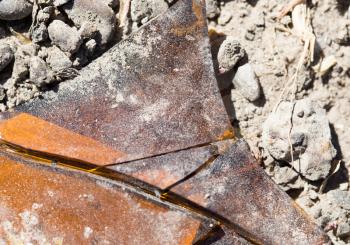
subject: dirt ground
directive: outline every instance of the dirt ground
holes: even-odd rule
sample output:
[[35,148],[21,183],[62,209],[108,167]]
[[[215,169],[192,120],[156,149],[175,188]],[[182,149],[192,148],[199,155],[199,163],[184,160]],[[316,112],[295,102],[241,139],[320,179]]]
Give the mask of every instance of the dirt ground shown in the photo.
[[[246,139],[255,155],[272,179],[326,230],[334,244],[350,244],[350,201],[349,182],[350,160],[350,77],[350,0],[314,0],[299,4],[285,13],[280,12],[290,2],[273,0],[207,0],[207,15],[217,79],[231,120],[236,127],[237,135]],[[167,9],[174,1],[169,0],[125,1],[104,0],[96,6],[90,1],[76,0],[74,5],[70,0],[38,1],[18,11],[19,20],[12,20],[0,6],[0,111],[6,111],[35,97],[52,88],[56,84],[74,76],[85,66],[118,41]],[[234,40],[240,49],[242,57],[227,72],[222,72],[217,56],[220,45],[225,38]],[[249,63],[248,75],[246,70],[238,77],[240,67]],[[278,139],[279,145],[267,145],[272,136]],[[309,109],[312,113],[305,119],[304,115]],[[97,15],[85,14],[97,10]],[[63,39],[58,33],[65,30]],[[299,112],[293,109],[305,108]]]
[[[350,58],[349,33],[350,15],[349,2],[332,0],[311,1],[307,3],[310,13],[310,29],[316,37],[315,54],[315,60],[308,65],[304,63],[294,79],[295,73],[302,54],[305,42],[303,38],[293,33],[293,25],[290,13],[281,19],[275,18],[288,1],[259,0],[257,1],[229,1],[221,2],[220,15],[215,19],[209,20],[209,26],[217,32],[234,37],[246,51],[248,61],[253,67],[261,85],[262,94],[261,98],[253,103],[244,98],[239,91],[232,86],[231,78],[224,75],[218,76],[219,81],[224,89],[224,97],[234,123],[238,128],[240,133],[249,143],[257,157],[261,157],[262,163],[269,175],[289,193],[305,210],[316,218],[318,223],[325,228],[335,244],[350,244],[349,233],[343,234],[342,229],[349,231],[349,210],[336,203],[340,200],[330,200],[333,192],[336,199],[342,194],[349,201],[349,194],[348,189],[350,162],[350,134],[348,130],[350,123]],[[325,109],[331,132],[331,141],[338,152],[332,165],[338,165],[327,181],[310,181],[304,178],[300,183],[296,183],[291,180],[280,180],[280,166],[291,166],[287,163],[276,161],[269,156],[262,143],[263,125],[266,119],[274,110],[281,100],[296,101],[302,99],[309,99],[316,102]],[[312,68],[321,57],[331,57],[335,60],[334,65],[321,74]],[[322,191],[318,188],[323,184]],[[288,186],[288,181],[294,183]],[[331,207],[335,208],[332,212]]]

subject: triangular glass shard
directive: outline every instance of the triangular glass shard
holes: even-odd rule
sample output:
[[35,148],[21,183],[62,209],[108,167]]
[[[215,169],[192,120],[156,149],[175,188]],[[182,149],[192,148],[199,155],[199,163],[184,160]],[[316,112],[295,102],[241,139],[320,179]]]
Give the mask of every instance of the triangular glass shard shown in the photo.
[[[180,0],[164,14],[155,19],[125,40],[113,47],[102,56],[80,71],[80,75],[72,80],[58,84],[57,93],[46,93],[42,98],[16,108],[17,114],[11,115],[9,120],[0,125],[0,132],[2,140],[31,150],[53,154],[103,165],[133,160],[188,148],[219,140],[233,132],[215,79],[206,26],[204,2],[199,0]],[[95,147],[94,153],[86,154],[85,146]],[[32,125],[40,124],[42,128],[38,130],[27,126],[29,120]],[[30,139],[22,132],[25,131],[31,135]],[[110,150],[110,155],[106,156],[106,149]],[[65,135],[70,137],[61,136],[66,129]]]
[[171,191],[209,209],[213,212],[225,218],[229,223],[238,224],[245,230],[258,239],[257,243],[270,244],[325,244],[329,241],[325,234],[311,219],[285,192],[278,188],[258,164],[250,152],[246,142],[240,140],[228,149],[227,152],[221,155],[209,165],[195,176],[171,189]]
[[[51,240],[64,236],[64,242],[70,244],[81,244],[82,239],[93,237],[98,244],[107,238],[118,244],[193,244],[198,236],[210,242],[210,235],[197,235],[205,220],[220,224],[227,230],[222,239],[216,240],[217,244],[248,244],[252,242],[268,244],[321,244],[328,241],[325,235],[289,197],[275,185],[258,165],[243,140],[234,144],[223,139],[232,137],[232,131],[215,78],[208,40],[204,2],[199,0],[180,0],[169,10],[117,45],[81,71],[81,75],[57,86],[57,93],[45,93],[42,98],[21,106],[14,112],[1,114],[0,129],[1,143],[10,147],[0,150],[0,219],[9,222],[0,224],[0,234],[13,237],[21,226],[24,233],[33,227],[22,226],[33,221],[34,229],[40,222],[38,234],[49,234]],[[116,174],[121,178],[117,180],[98,177],[100,173]],[[120,166],[96,167],[96,165],[111,165],[116,163],[125,163]],[[211,151],[212,143],[220,140],[215,151]],[[66,163],[70,170],[60,168]],[[53,166],[41,166],[42,161]]]
[[15,157],[0,153],[0,241],[5,241],[9,244],[121,244],[129,245],[140,244],[174,244],[193,244],[200,226],[207,222],[186,212],[159,202],[151,197],[126,187],[120,181],[114,181],[98,176],[65,169],[60,167],[50,167],[28,161],[20,157]]

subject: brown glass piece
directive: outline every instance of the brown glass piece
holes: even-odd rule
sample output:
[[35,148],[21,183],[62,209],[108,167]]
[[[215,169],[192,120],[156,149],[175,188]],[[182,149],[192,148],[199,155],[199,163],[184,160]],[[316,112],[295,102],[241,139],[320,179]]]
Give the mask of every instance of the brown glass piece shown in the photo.
[[31,150],[56,156],[68,156],[69,158],[91,163],[114,162],[124,155],[123,153],[116,151],[100,142],[58,126],[39,118],[26,113],[13,113],[11,119],[0,121],[0,135],[2,140],[13,145],[24,149]]
[[[105,238],[116,244],[192,244],[196,239],[203,244],[249,244],[242,236],[253,243],[276,244],[319,244],[327,241],[325,235],[295,203],[275,185],[258,165],[243,141],[236,143],[221,140],[234,136],[215,79],[207,32],[204,0],[182,0],[173,5],[169,10],[114,47],[81,71],[81,75],[57,86],[57,95],[48,94],[17,108],[15,112],[1,114],[0,130],[1,142],[13,151],[11,156],[20,154],[22,158],[0,157],[0,221],[7,220],[11,222],[0,223],[0,237],[11,239],[28,225],[20,219],[32,222],[40,235],[46,235],[48,239],[71,244],[102,243]],[[207,232],[201,220],[209,220],[222,225],[224,234]],[[38,162],[53,163],[82,170],[77,172],[59,168],[38,166]],[[25,162],[24,158],[33,159],[37,163]],[[119,166],[100,167],[116,163],[123,164]]]
[[[107,158],[95,159],[94,164],[105,165],[138,159],[180,150],[216,141],[232,135],[232,128],[229,122],[215,78],[208,39],[204,3],[199,0],[185,0],[178,2],[164,14],[113,47],[99,58],[80,71],[81,75],[58,85],[56,95],[47,94],[42,98],[18,107],[16,111],[30,114],[80,135],[88,137],[105,145],[105,149],[114,149],[113,157]],[[24,135],[19,135],[15,132],[3,136],[3,140],[11,143],[16,140],[22,146],[30,145],[32,150],[46,150],[38,146],[45,144],[52,144],[51,138],[55,138],[59,141],[70,141],[62,137],[61,132],[46,124],[45,130],[32,134],[31,140],[36,144],[30,144]],[[72,152],[84,152],[84,145],[72,143],[69,148],[65,147],[55,152],[69,158],[77,158]],[[26,122],[16,120],[16,125],[19,133]]]
[[163,190],[172,185],[185,178],[201,168],[205,164],[215,159],[218,154],[218,148],[214,145],[209,145],[207,146],[199,147],[166,154],[141,160],[133,161],[128,163],[120,164],[109,167],[111,169],[116,171],[133,177],[155,186]]
[[260,240],[256,242],[267,244],[321,244],[326,243],[328,239],[321,229],[317,227],[308,215],[299,207],[293,202],[287,194],[277,187],[258,164],[250,152],[249,148],[244,140],[240,140],[229,148],[227,152],[220,156],[203,170],[195,176],[171,189],[171,191],[196,203],[207,208],[227,220],[227,224],[229,227],[231,223],[237,224]]
[[192,244],[196,236],[201,220],[183,212],[154,202],[149,197],[133,193],[122,187],[120,183],[99,177],[91,176],[74,171],[69,171],[62,169],[41,166],[23,161],[19,158],[12,159],[5,155],[0,154],[0,239],[12,244],[16,241],[37,241],[40,245],[45,241],[54,244],[58,241],[63,241],[57,244],[103,244],[107,243],[114,244]]

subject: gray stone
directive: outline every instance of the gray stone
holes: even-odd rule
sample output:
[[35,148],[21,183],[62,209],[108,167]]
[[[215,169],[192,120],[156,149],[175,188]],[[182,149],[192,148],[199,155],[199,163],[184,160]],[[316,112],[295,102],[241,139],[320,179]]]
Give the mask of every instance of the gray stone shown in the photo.
[[223,26],[227,24],[232,18],[232,14],[231,10],[229,10],[225,8],[226,9],[222,10],[218,19],[218,24]]
[[29,77],[32,82],[38,87],[42,87],[43,85],[48,84],[52,81],[54,80],[53,75],[51,71],[47,65],[44,60],[37,56],[35,56],[31,58],[30,62]]
[[219,66],[219,69],[220,73],[223,73],[231,70],[238,62],[238,61],[242,59],[246,54],[245,50],[243,49],[238,41],[232,37],[227,37],[221,45],[218,52],[217,58]]
[[56,45],[63,51],[72,53],[76,52],[79,48],[82,42],[79,32],[74,28],[69,26],[65,23],[59,20],[55,20],[48,26],[48,30],[49,36],[53,44]]
[[250,101],[253,101],[258,100],[261,94],[261,90],[259,81],[252,67],[249,63],[246,63],[246,64],[239,67],[233,79],[233,83],[235,87],[243,97]]
[[48,36],[48,30],[45,24],[44,23],[40,23],[33,28],[31,32],[31,38],[34,43],[43,42],[43,41],[47,40]]
[[[295,170],[299,171],[303,176],[312,181],[318,180],[327,177],[331,167],[331,162],[336,155],[336,151],[331,142],[331,135],[329,126],[325,111],[315,102],[305,99],[294,102],[296,103],[284,101],[281,102],[276,110],[269,115],[263,126],[263,130],[262,139],[264,148],[276,159],[289,162]],[[291,153],[291,143],[293,150],[293,162],[291,162],[292,158]],[[299,116],[303,113],[303,117]]]
[[309,197],[310,196],[304,195],[300,197],[297,198],[299,199],[296,199],[296,203],[304,209],[312,207],[314,203],[312,201]]
[[218,0],[207,0],[206,3],[206,12],[207,18],[211,19],[216,17],[220,14],[219,3],[218,5]]
[[47,56],[46,61],[47,63],[54,72],[59,72],[72,66],[72,64],[71,60],[67,57],[65,53],[55,46],[48,49],[47,50]]
[[47,50],[47,55],[46,62],[54,72],[58,72],[71,67],[72,66],[72,62],[64,52],[63,52],[58,48],[54,46],[48,49]]
[[12,50],[9,45],[5,44],[0,44],[0,73],[13,59],[14,55]]
[[22,81],[26,79],[29,73],[29,60],[28,58],[18,59],[19,58],[15,59],[12,75],[16,82],[18,82]]
[[342,191],[338,189],[337,190],[333,190],[328,192],[327,195],[328,201],[329,199],[332,203],[337,205],[346,210],[350,210],[350,193],[346,191]]
[[283,167],[275,166],[274,171],[275,174],[273,178],[276,184],[283,185],[287,184],[294,181],[298,178],[298,173],[295,172],[292,168],[288,167]]
[[335,39],[335,42],[341,45],[345,45],[350,43],[350,27],[349,27],[346,25],[338,31],[337,36]]
[[15,60],[13,69],[12,73],[13,83],[15,83],[23,81],[28,77],[29,71],[29,67],[30,57],[34,56],[37,54],[39,46],[33,43],[29,44],[23,45],[19,47],[18,48],[15,54]]
[[131,20],[137,23],[145,23],[151,19],[159,15],[164,12],[168,9],[168,4],[163,0],[132,0],[131,3],[130,9],[131,9]]
[[336,233],[337,236],[340,237],[346,237],[350,236],[350,224],[346,223],[340,223],[337,228]]
[[50,19],[52,15],[54,12],[54,8],[51,6],[47,6],[49,7],[45,7],[41,10],[39,10],[36,18],[39,23],[47,23]]
[[347,183],[340,183],[339,185],[339,189],[343,191],[347,191],[349,187],[349,183],[345,182]]
[[38,96],[39,92],[38,88],[34,85],[29,83],[24,83],[24,84],[17,88],[16,91],[16,96],[12,99],[15,106],[17,106],[37,96]]
[[80,30],[79,30],[83,38],[94,38],[98,41],[99,45],[106,45],[110,40],[113,36],[115,31],[116,25],[115,27],[116,19],[115,14],[111,8],[103,1],[89,0],[75,0],[63,6],[64,11],[67,13],[68,17]]
[[[4,100],[6,96],[5,90],[1,85],[0,88],[0,101],[4,101]],[[0,110],[1,112],[1,108]]]
[[32,11],[33,5],[29,1],[25,0],[1,0],[0,3],[0,19],[5,20],[17,20],[22,19],[30,15]]

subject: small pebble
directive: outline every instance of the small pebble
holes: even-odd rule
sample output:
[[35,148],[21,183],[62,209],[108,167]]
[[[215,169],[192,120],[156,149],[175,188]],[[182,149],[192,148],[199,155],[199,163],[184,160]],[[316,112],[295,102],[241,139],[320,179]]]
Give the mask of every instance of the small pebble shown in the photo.
[[252,66],[248,63],[245,64],[239,67],[233,79],[233,83],[235,87],[243,97],[250,101],[255,101],[260,98],[261,92],[260,84],[258,79],[256,76]]
[[206,3],[206,10],[207,18],[212,19],[216,17],[220,14],[220,10],[218,4],[218,0],[209,0],[205,1]]
[[48,36],[48,31],[46,25],[43,23],[41,23],[34,27],[31,33],[31,38],[34,43],[38,43],[47,40]]
[[47,56],[46,61],[53,71],[57,72],[71,67],[72,65],[72,63],[65,53],[55,46],[50,48],[47,51]]
[[240,43],[234,38],[229,36],[224,40],[219,49],[217,58],[219,65],[219,71],[220,73],[224,73],[231,70],[246,54],[245,50],[241,47]]
[[339,189],[343,191],[347,191],[349,187],[349,183],[345,182],[347,183],[342,183],[339,185]]
[[62,51],[67,52],[73,53],[77,51],[79,48],[82,42],[80,35],[76,28],[71,27],[62,21],[58,20],[54,20],[48,27],[48,33],[51,40],[53,44],[58,46]]
[[0,44],[0,72],[13,60],[14,56],[13,52],[9,45],[5,44]]
[[340,237],[346,237],[350,236],[350,224],[343,222],[345,223],[340,223],[337,228],[336,235]]
[[297,116],[301,118],[304,116],[304,111],[301,111],[297,113]]

